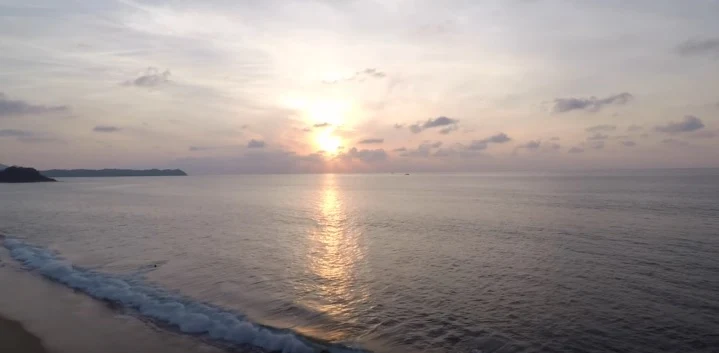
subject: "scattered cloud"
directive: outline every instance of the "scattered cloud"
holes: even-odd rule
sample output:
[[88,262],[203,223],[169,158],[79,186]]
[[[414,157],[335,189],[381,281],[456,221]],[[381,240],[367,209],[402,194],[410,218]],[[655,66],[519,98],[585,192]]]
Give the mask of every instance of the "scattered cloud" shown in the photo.
[[694,138],[707,139],[713,138],[719,136],[719,134],[715,131],[698,131],[696,132],[691,134],[690,136]]
[[456,126],[459,122],[459,120],[450,118],[443,116],[441,116],[434,119],[429,119],[424,122],[419,122],[415,124],[409,126],[410,130],[414,133],[419,133],[427,129],[435,128],[440,127],[446,127],[444,128]]
[[362,82],[367,79],[379,79],[383,78],[387,76],[385,72],[380,71],[375,68],[368,68],[363,70],[355,72],[352,76],[331,80],[323,80],[322,83],[329,84],[336,84],[344,82],[348,82],[353,81]]
[[156,87],[170,82],[169,78],[171,74],[169,70],[161,71],[159,69],[152,67],[148,67],[144,73],[140,76],[132,80],[124,82],[124,85],[130,86],[145,87]]
[[584,149],[580,147],[573,147],[568,150],[568,153],[573,154],[583,153],[584,151]]
[[313,130],[310,128],[304,128],[300,131],[306,132],[310,132]]
[[661,141],[661,143],[669,145],[678,146],[689,146],[689,143],[676,139],[672,138],[668,138]]
[[396,129],[402,129],[404,126],[404,124],[401,124],[397,123],[392,126]]
[[541,141],[536,140],[532,140],[524,144],[517,146],[517,149],[538,150],[541,146]]
[[635,132],[642,131],[644,128],[642,126],[636,125],[630,125],[627,129],[628,132]]
[[405,152],[408,150],[404,147],[399,147],[401,148],[397,148],[393,149],[393,152]]
[[488,147],[490,143],[495,143],[500,144],[505,143],[511,141],[510,137],[504,133],[498,133],[498,134],[479,140],[473,140],[466,149],[473,151],[479,151],[484,150]]
[[247,147],[248,148],[263,148],[267,145],[266,144],[264,141],[252,139],[248,142]]
[[442,145],[441,141],[432,142],[430,141],[424,141],[415,149],[407,149],[399,156],[406,157],[423,157],[425,158],[430,156],[433,149],[437,149]]
[[595,133],[587,138],[588,141],[594,141],[605,140],[609,138],[609,136],[605,134],[597,133]]
[[313,125],[314,128],[321,128],[333,126],[331,125],[333,124],[325,122],[323,123],[318,123]]
[[706,39],[693,39],[686,41],[682,43],[677,47],[677,51],[680,55],[687,56],[700,56],[704,55],[713,56],[719,59],[719,38],[708,38]]
[[345,160],[349,160],[356,159],[360,160],[366,163],[373,163],[383,161],[387,159],[388,155],[384,149],[366,149],[358,150],[357,148],[353,147],[345,153],[341,153],[337,158]]
[[620,143],[626,147],[635,147],[637,145],[634,141],[628,140],[624,141],[620,141],[622,142]]
[[105,133],[110,133],[117,132],[121,130],[121,128],[114,126],[103,125],[99,125],[94,127],[92,131],[94,132]]
[[43,114],[48,113],[65,112],[69,111],[69,106],[49,106],[32,104],[22,100],[9,100],[4,93],[0,93],[0,117],[5,117],[25,115]]
[[661,132],[671,134],[690,132],[694,131],[699,130],[705,127],[701,119],[691,115],[688,115],[683,118],[683,120],[678,122],[672,121],[665,125],[655,127],[655,130]]
[[605,142],[603,141],[593,141],[589,143],[588,142],[588,146],[591,148],[596,149],[603,149],[605,145]]
[[603,132],[609,132],[614,131],[618,128],[614,125],[609,125],[603,124],[605,125],[598,125],[590,127],[585,129],[586,132],[596,133]]
[[0,130],[0,138],[5,137],[29,137],[33,135],[32,132],[23,130],[11,129],[2,129],[4,130]]
[[560,137],[553,137],[548,140],[552,141],[560,141]]
[[576,110],[582,110],[590,112],[599,112],[604,106],[611,105],[624,105],[633,99],[633,95],[627,92],[622,93],[599,99],[595,97],[583,98],[558,98],[554,100],[554,104],[553,111],[556,113],[564,113]]
[[214,149],[214,147],[196,146],[190,146],[188,150],[192,152],[202,151]]
[[380,144],[384,142],[384,139],[382,138],[367,138],[369,139],[364,139],[359,141],[358,144]]
[[458,126],[456,125],[453,125],[449,126],[440,130],[440,134],[446,134],[444,135],[451,133],[452,131],[456,131],[458,128]]

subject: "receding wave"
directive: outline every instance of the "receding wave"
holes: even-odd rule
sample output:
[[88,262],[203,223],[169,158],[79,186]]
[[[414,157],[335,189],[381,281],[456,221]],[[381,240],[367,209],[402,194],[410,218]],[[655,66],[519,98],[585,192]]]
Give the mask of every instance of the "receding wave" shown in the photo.
[[98,299],[105,300],[136,311],[141,315],[172,326],[185,333],[199,335],[206,335],[215,340],[239,346],[254,346],[270,352],[297,353],[330,352],[335,353],[361,352],[355,349],[337,345],[322,344],[308,339],[291,331],[271,328],[250,322],[242,315],[183,297],[149,285],[138,279],[102,273],[74,266],[47,249],[29,244],[13,238],[6,238],[3,243],[14,259],[22,264],[28,269],[37,271],[44,276]]

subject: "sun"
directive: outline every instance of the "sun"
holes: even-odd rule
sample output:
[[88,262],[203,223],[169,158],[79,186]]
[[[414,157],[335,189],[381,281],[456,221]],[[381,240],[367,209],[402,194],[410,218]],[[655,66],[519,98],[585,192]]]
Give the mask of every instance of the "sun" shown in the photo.
[[328,153],[334,154],[337,153],[342,145],[342,141],[340,137],[332,135],[332,131],[328,130],[323,132],[322,132],[317,135],[315,141],[319,149]]

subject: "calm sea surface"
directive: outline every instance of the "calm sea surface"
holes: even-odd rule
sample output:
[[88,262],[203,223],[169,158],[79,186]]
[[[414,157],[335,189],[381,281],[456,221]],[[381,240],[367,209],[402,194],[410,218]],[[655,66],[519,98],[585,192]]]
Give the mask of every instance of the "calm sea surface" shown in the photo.
[[166,324],[168,329],[182,331],[227,344],[289,352],[347,351],[349,346],[375,352],[712,352],[719,350],[719,170],[674,170],[552,175],[505,174],[479,175],[313,175],[66,179],[54,184],[0,185],[0,232],[6,236],[5,246],[31,275],[43,275],[95,297],[115,302],[119,310]]

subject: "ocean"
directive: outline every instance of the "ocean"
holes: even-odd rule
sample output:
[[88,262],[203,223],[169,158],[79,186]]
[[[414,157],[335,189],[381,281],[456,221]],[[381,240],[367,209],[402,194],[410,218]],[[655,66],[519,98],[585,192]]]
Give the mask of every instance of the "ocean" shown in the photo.
[[[200,341],[227,351],[300,353],[309,352],[442,353],[539,352],[717,352],[719,348],[719,169],[551,173],[203,176],[127,178],[67,178],[58,183],[0,185],[0,233],[3,237],[0,264],[22,276],[39,278],[88,301],[108,307],[96,320],[106,322],[106,314],[134,322],[132,329],[117,327],[129,337],[167,331],[188,341]],[[0,282],[0,296],[23,296],[22,287]],[[72,321],[72,317],[47,315],[43,320],[60,326]],[[53,303],[52,290],[41,300]],[[18,313],[34,309],[12,306]]]

